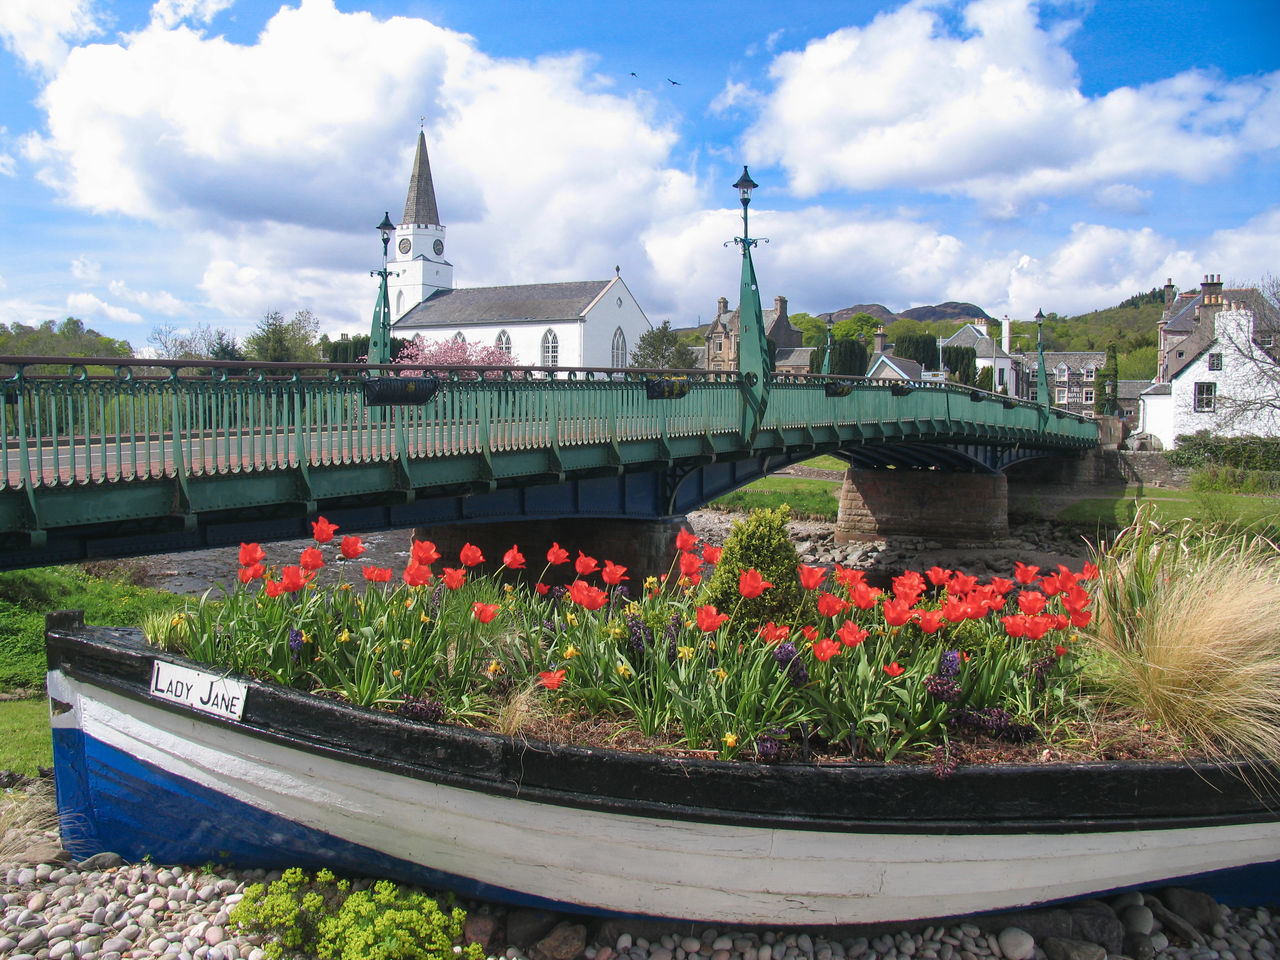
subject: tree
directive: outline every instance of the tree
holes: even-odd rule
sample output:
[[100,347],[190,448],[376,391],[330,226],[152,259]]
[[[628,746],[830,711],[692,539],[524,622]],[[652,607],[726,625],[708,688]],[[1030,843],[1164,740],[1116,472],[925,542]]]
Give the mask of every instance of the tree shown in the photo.
[[[426,341],[419,334],[401,349],[394,362],[398,365],[424,365],[439,364],[443,366],[466,366],[496,368],[505,368],[513,366],[512,357],[497,346],[471,343],[459,338],[450,338],[442,340]],[[443,374],[442,370],[415,371],[406,375]],[[486,372],[485,378],[495,377],[500,374]],[[476,379],[475,373],[469,377],[464,373],[463,379]]]
[[245,341],[244,348],[250,359],[267,362],[300,362],[315,361],[321,358],[318,337],[319,321],[310,310],[304,309],[296,312],[292,319],[286,321],[278,311],[272,311],[266,314],[249,337]]
[[816,347],[826,343],[826,325],[823,319],[803,312],[789,314],[788,319],[791,324],[802,333],[802,346]]
[[[854,339],[837,339],[833,341],[830,374],[861,376],[865,374],[869,358],[865,345],[862,341]],[[821,373],[826,349],[825,344],[815,348],[810,356],[810,373]]]
[[85,326],[81,319],[68,317],[59,323],[49,319],[36,327],[16,322],[11,326],[0,323],[0,354],[18,356],[45,356],[129,358],[133,356],[133,350],[126,341],[109,338]]
[[947,346],[942,349],[941,357],[942,365],[951,373],[951,379],[955,382],[968,385],[975,385],[978,376],[976,348],[964,346]]
[[1118,352],[1115,343],[1107,346],[1106,359],[1095,384],[1094,413],[1099,416],[1115,415],[1118,410],[1119,391],[1118,387],[1119,371]]
[[641,335],[631,353],[628,366],[633,368],[650,369],[691,369],[696,367],[698,363],[697,356],[689,344],[683,341],[667,319],[661,326],[652,328]]
[[989,366],[983,368],[979,371],[974,384],[978,389],[989,391],[993,391],[994,367]]
[[921,364],[925,370],[937,370],[941,367],[937,341],[934,337],[928,334],[911,334],[898,338],[893,347],[893,355],[903,359],[911,359]]
[[235,338],[230,332],[219,328],[215,333],[213,343],[209,352],[210,360],[227,361],[243,361],[247,357]]

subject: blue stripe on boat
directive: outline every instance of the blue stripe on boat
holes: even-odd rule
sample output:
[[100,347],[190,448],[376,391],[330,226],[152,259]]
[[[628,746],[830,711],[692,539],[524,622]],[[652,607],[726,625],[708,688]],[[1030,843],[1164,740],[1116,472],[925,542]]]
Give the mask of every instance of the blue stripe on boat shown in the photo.
[[454,891],[464,896],[578,914],[603,912],[526,894],[419,865],[337,837],[258,808],[152,765],[73,729],[54,728],[53,739],[56,782],[64,845],[78,860],[108,849],[133,862],[149,856],[156,863],[212,862],[240,868],[280,869],[295,866],[313,870],[326,867],[339,873],[392,879],[428,888]]

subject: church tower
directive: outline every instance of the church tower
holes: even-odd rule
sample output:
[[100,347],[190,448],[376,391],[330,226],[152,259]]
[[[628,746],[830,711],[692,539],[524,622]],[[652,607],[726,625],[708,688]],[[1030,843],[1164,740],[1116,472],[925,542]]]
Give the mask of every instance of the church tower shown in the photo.
[[453,265],[444,259],[445,241],[445,228],[441,225],[431,175],[424,134],[420,131],[402,222],[396,228],[391,250],[392,256],[387,265],[392,274],[388,279],[392,323],[440,289],[453,289]]

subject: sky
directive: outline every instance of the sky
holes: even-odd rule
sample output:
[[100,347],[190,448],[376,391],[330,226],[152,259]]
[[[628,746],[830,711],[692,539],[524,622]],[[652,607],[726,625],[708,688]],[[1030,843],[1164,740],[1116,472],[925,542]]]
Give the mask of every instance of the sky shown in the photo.
[[1106,307],[1167,281],[1189,289],[1210,272],[1243,283],[1280,271],[1280,5],[1273,0],[969,0],[889,4],[850,0],[650,0],[628,3],[581,0],[298,0],[293,6],[250,0],[3,0],[0,12],[0,322],[35,324],[72,315],[143,350],[153,329],[222,328],[244,338],[268,311],[312,310],[326,334],[368,332],[382,257],[376,223],[402,215],[417,132],[424,129],[457,287],[611,278],[615,264],[652,323],[684,327],[713,319],[717,297],[737,298],[740,209],[733,185],[746,164],[758,185],[750,210],[761,296],[813,314],[876,301],[894,310],[957,299],[1021,320],[1042,309],[1068,315]]

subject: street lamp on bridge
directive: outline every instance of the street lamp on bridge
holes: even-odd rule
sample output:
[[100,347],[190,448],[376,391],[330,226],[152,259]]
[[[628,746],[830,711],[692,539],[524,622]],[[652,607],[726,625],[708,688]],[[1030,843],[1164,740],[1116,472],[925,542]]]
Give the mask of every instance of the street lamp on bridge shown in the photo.
[[1043,345],[1043,326],[1045,319],[1042,309],[1038,309],[1035,319],[1037,326],[1037,351],[1038,355],[1037,392],[1036,401],[1040,404],[1045,405],[1049,404],[1049,392]]
[[373,315],[367,359],[367,363],[380,364],[389,363],[391,359],[390,328],[391,323],[388,286],[388,246],[396,228],[389,218],[389,211],[387,211],[378,227],[381,237],[383,249],[381,270],[371,272],[370,276],[380,276],[380,286],[379,295]]
[[767,238],[754,239],[749,237],[748,210],[752,192],[758,185],[753,181],[745,165],[742,174],[734,186],[738,191],[742,207],[743,235],[725,243],[735,243],[741,247],[743,259],[740,290],[738,366],[745,382],[747,403],[744,409],[744,430],[754,432],[762,421],[768,401],[773,370],[763,323],[763,317],[757,282],[751,257],[751,248]]

